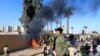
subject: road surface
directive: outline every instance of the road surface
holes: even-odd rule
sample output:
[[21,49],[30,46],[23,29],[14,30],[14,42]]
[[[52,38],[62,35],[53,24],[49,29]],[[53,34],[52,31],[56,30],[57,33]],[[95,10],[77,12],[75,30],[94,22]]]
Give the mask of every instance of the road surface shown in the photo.
[[[27,49],[26,49],[14,52],[10,53],[9,56],[43,56],[43,52],[42,48],[37,49],[29,48]],[[4,56],[2,55],[0,55],[0,56]]]

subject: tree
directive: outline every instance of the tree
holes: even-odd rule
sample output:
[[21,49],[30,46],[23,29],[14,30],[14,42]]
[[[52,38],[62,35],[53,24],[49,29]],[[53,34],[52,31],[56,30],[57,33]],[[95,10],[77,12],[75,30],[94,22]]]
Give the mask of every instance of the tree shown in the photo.
[[96,31],[92,31],[92,33],[94,33],[98,34],[98,32]]
[[[24,27],[24,28],[28,29],[31,22],[34,18],[39,12],[38,13],[35,11],[39,11],[40,6],[42,3],[40,4],[40,1],[41,0],[22,0],[24,1],[23,6],[23,10],[21,18],[19,19],[22,24]],[[42,2],[42,0],[41,1]]]
[[82,31],[82,35],[84,35],[85,34],[83,29]]
[[86,35],[86,29],[89,27],[85,26],[84,26],[85,33]]
[[92,33],[94,36],[98,36],[100,34],[96,31],[92,31]]
[[65,13],[65,17],[67,17],[67,28],[66,26],[67,30],[67,34],[69,34],[69,18],[73,13],[72,14],[72,10],[73,9],[69,8],[67,9],[66,9]]
[[73,31],[74,27],[71,27],[72,33],[73,35]]

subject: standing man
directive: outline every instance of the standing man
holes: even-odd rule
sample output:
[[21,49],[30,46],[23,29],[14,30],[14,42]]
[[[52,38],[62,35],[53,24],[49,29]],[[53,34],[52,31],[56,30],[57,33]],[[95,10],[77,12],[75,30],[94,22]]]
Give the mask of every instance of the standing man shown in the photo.
[[9,50],[7,45],[5,45],[4,50],[4,56],[9,56]]
[[52,50],[53,50],[54,38],[54,36],[53,31],[50,31],[49,36],[49,44]]
[[90,51],[90,47],[88,43],[86,43],[85,47],[84,45],[85,50],[84,48],[85,52],[85,55],[88,56],[89,56]]
[[55,29],[55,34],[57,38],[56,41],[55,48],[56,56],[64,56],[68,51],[68,46],[69,46],[67,42],[68,41],[64,39],[64,35],[62,34],[63,30],[62,28],[59,28]]

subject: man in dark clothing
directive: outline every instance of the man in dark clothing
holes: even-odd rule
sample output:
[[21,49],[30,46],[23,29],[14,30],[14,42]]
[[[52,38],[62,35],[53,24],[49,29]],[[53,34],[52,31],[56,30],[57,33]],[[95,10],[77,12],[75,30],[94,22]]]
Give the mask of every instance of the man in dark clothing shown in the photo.
[[98,46],[100,43],[100,38],[98,36],[97,41]]
[[98,46],[95,44],[93,44],[93,54],[95,55],[97,51],[96,47]]
[[70,34],[69,38],[70,44],[71,44],[75,46],[76,43],[75,38],[73,34]]
[[83,46],[80,47],[81,55],[84,56],[85,56],[85,47]]
[[88,43],[83,47],[85,48],[85,52],[86,56],[89,56],[90,50],[90,45],[89,47]]
[[83,56],[89,56],[90,48],[90,47],[87,43],[85,46],[81,46],[81,50],[80,48],[82,55]]

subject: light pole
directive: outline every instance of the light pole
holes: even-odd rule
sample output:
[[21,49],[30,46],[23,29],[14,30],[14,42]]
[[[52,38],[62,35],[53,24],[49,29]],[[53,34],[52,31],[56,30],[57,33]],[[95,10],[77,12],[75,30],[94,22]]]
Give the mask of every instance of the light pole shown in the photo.
[[60,16],[60,28],[62,25],[62,18]]

